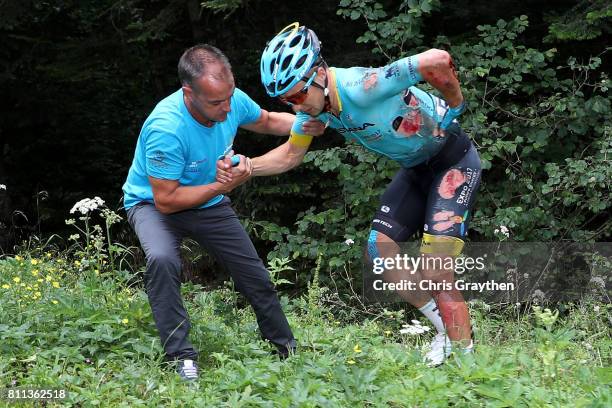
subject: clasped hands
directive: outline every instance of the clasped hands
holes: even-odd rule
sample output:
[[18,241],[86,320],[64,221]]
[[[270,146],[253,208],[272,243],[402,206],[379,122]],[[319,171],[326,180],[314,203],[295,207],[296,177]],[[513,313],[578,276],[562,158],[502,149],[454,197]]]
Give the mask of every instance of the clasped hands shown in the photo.
[[[241,159],[238,165],[232,167],[231,159],[234,154],[233,150],[224,156],[224,158],[217,161],[217,166],[216,181],[224,185],[225,192],[229,192],[238,186],[242,184],[252,177],[253,167],[251,159],[242,155],[235,155]],[[314,118],[311,118],[302,124],[302,129],[306,134],[314,136],[319,136],[323,134],[327,125]]]
[[231,159],[233,155],[233,151],[230,151],[224,158],[217,161],[217,166],[216,181],[224,185],[225,192],[229,192],[231,191],[251,178],[253,170],[251,159],[242,155],[236,155],[240,160],[237,166],[232,166]]

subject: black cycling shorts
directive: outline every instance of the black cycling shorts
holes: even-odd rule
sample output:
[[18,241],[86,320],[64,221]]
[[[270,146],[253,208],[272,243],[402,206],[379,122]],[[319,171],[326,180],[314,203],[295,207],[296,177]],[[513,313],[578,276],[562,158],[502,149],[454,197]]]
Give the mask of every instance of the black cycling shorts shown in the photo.
[[449,128],[447,135],[449,139],[440,152],[429,161],[411,168],[403,168],[399,170],[383,194],[371,228],[386,235],[397,242],[404,242],[422,228],[427,234],[450,236],[462,239],[467,233],[470,214],[476,193],[479,187],[481,178],[481,165],[478,153],[470,139],[456,124]]

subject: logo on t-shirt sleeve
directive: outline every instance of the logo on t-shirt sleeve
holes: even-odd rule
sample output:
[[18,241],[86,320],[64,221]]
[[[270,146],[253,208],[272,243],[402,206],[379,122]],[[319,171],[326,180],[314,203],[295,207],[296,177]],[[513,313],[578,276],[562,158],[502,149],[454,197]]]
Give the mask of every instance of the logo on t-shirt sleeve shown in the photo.
[[162,151],[158,150],[154,152],[153,157],[150,157],[149,160],[150,165],[151,165],[158,168],[166,168],[169,166],[166,162],[167,159],[166,154]]

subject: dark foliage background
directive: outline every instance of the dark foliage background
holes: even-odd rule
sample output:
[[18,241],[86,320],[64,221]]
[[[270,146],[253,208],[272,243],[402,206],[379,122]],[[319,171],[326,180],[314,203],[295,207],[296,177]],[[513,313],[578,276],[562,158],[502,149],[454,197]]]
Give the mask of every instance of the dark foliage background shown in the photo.
[[[322,40],[327,61],[334,66],[375,65],[434,46],[449,49],[455,57],[470,107],[462,122],[479,147],[486,169],[473,224],[473,239],[503,240],[493,231],[501,225],[509,227],[512,239],[550,241],[561,240],[604,241],[610,238],[611,120],[608,44],[612,7],[605,1],[531,1],[343,0],[339,1],[199,0],[84,0],[0,1],[0,183],[8,187],[0,192],[0,247],[5,252],[32,234],[64,233],[69,208],[82,197],[102,196],[113,210],[120,207],[121,187],[129,168],[140,126],[156,103],[177,88],[176,63],[183,50],[197,42],[210,42],[225,51],[232,62],[238,85],[268,110],[286,109],[267,98],[259,81],[259,56],[267,40],[288,23],[296,20],[314,29]],[[300,268],[311,269],[318,254],[323,253],[326,267],[356,267],[362,248],[343,244],[348,239],[363,242],[377,198],[395,170],[396,165],[343,142],[341,137],[332,132],[317,140],[304,166],[284,176],[252,181],[231,196],[264,257],[293,257]],[[237,151],[251,156],[263,153],[284,140],[242,132],[237,139]],[[119,238],[134,242],[125,226]]]

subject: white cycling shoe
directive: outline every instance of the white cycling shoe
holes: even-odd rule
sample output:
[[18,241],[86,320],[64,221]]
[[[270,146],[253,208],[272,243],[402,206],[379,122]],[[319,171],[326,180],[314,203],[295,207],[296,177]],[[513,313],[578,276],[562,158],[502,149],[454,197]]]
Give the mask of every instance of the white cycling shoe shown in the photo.
[[[450,338],[444,333],[437,333],[435,336],[430,345],[430,350],[424,357],[424,362],[430,367],[435,367],[440,365],[451,355],[453,348]],[[458,348],[458,353],[465,354],[473,353],[474,347],[473,339],[471,340],[469,346]]]
[[452,351],[452,346],[450,338],[444,333],[437,333],[434,337],[430,345],[430,350],[424,357],[424,362],[430,367],[434,367],[439,365],[443,363],[450,355]]

